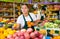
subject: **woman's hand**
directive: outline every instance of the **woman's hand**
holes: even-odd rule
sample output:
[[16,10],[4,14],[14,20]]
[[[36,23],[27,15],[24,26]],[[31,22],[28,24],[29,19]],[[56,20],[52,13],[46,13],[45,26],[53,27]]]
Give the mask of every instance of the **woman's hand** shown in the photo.
[[33,22],[35,27],[37,24],[38,26],[38,22],[40,21],[37,20]]
[[35,22],[32,22],[28,21],[27,23],[28,27],[36,26],[37,24],[37,22],[33,21]]
[[41,22],[39,18],[37,21],[37,23]]
[[12,28],[15,29],[19,29],[20,24],[14,24]]

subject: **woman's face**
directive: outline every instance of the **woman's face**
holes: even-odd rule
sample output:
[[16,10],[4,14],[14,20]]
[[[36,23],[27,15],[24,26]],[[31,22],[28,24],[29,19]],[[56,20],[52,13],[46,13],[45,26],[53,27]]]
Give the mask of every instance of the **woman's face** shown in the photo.
[[46,12],[43,10],[40,12],[44,14]]
[[22,5],[21,9],[23,14],[28,14],[28,7],[26,5]]

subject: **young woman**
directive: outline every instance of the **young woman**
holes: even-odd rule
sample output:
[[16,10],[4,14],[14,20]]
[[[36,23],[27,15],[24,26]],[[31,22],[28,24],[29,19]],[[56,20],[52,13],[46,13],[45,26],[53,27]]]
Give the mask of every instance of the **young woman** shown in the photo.
[[45,18],[46,17],[45,13],[45,9],[42,9],[41,12],[38,13],[37,16],[38,21],[42,22]]
[[21,4],[21,8],[22,14],[18,17],[17,22],[18,26],[19,24],[18,28],[20,25],[21,30],[22,28],[26,29],[29,28],[27,24],[28,21],[30,21],[34,23],[34,25],[30,28],[34,29],[34,27],[37,23],[36,22],[36,18],[34,14],[29,12],[29,9],[27,5],[26,4],[23,4],[22,6]]

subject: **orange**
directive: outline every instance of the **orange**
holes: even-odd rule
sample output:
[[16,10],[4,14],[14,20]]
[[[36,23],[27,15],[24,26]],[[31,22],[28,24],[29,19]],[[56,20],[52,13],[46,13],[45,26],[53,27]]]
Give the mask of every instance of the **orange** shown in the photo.
[[44,29],[40,29],[39,33],[40,33],[44,35],[46,35],[46,32],[48,32]]
[[50,34],[54,34],[55,32],[56,31],[52,30],[51,29]]
[[27,23],[28,27],[31,27],[35,24],[32,22],[28,21]]
[[31,22],[31,25],[34,26],[34,24],[35,23]]

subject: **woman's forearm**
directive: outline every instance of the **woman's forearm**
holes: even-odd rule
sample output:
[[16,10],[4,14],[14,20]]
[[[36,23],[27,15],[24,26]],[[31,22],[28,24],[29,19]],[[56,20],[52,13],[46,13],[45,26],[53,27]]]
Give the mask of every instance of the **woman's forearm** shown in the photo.
[[20,28],[20,24],[16,24],[16,26],[11,27],[14,29],[19,29]]
[[35,27],[38,23],[38,21],[34,21],[34,25]]

